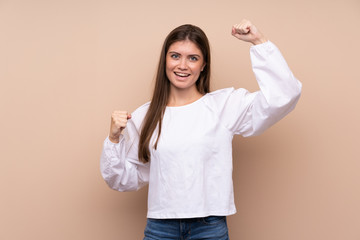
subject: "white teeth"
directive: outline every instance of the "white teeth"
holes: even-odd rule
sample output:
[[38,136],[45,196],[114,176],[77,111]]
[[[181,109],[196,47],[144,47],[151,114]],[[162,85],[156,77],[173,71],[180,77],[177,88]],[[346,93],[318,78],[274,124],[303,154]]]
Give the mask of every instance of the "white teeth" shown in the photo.
[[190,76],[190,74],[182,73],[176,73],[176,72],[174,73],[178,76],[185,77]]

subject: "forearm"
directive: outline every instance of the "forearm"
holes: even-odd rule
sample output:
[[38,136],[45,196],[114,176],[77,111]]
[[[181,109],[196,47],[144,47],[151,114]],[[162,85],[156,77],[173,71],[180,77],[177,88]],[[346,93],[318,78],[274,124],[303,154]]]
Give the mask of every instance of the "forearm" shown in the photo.
[[146,174],[140,172],[147,170],[142,166],[138,166],[134,162],[127,158],[125,146],[125,139],[121,135],[119,143],[113,143],[107,138],[104,142],[103,148],[100,161],[100,165],[101,173],[108,186],[113,189],[119,191],[135,191],[142,187],[146,183],[146,179],[139,178],[139,176],[146,176]]
[[260,89],[253,101],[251,109],[252,128],[251,132],[247,132],[245,136],[258,135],[268,128],[281,119],[294,109],[297,102],[300,96],[302,85],[294,76],[280,52],[273,43],[267,42],[260,45],[252,46],[251,49],[251,59],[254,73],[258,82]]
[[295,77],[286,62],[284,58],[276,46],[272,42],[268,41],[260,45],[252,46],[251,49],[251,60],[254,73],[262,93],[265,97],[270,107],[280,107],[296,100],[300,97],[302,85]]

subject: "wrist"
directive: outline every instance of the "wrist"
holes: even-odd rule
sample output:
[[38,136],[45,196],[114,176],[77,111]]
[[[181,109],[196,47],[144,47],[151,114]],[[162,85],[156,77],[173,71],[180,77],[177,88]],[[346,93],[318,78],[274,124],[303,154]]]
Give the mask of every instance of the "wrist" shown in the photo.
[[119,140],[120,136],[113,136],[109,135],[109,137],[108,137],[111,142],[115,143],[119,143]]
[[259,38],[254,40],[253,42],[252,40],[252,44],[255,45],[261,44],[266,42],[269,40],[267,38],[263,37],[264,38]]

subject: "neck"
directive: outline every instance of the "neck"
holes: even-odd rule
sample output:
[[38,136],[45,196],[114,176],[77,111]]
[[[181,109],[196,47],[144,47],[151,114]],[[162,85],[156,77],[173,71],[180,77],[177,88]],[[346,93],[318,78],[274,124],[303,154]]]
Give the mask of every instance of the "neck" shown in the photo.
[[200,94],[196,88],[186,89],[176,89],[173,87],[170,88],[170,93],[169,100],[167,106],[181,106],[189,104],[201,98],[203,96],[201,93]]

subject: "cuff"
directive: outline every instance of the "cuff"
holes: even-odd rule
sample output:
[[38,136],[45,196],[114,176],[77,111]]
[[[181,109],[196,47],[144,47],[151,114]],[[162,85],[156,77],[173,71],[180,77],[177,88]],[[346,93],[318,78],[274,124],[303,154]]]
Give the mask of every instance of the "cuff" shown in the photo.
[[262,54],[266,53],[265,54],[270,52],[273,51],[274,47],[275,49],[276,47],[272,42],[268,40],[267,42],[255,45],[253,45],[250,47],[250,51],[260,53],[258,54]]
[[109,138],[109,136],[107,136],[104,142],[106,144],[112,147],[113,146],[121,145],[119,144],[123,141],[124,137],[122,133],[119,138],[119,142],[117,143],[112,142]]

